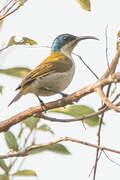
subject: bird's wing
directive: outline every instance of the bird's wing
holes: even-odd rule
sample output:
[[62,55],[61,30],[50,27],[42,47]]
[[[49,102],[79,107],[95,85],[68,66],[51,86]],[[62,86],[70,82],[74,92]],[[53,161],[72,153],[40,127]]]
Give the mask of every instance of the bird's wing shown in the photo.
[[60,73],[68,71],[72,66],[72,64],[71,60],[67,57],[65,56],[59,57],[59,59],[57,60],[52,57],[51,61],[50,59],[51,57],[49,56],[48,58],[43,61],[43,62],[30,72],[28,74],[23,80],[20,85],[16,88],[16,90],[24,87],[33,81],[38,78],[41,78],[46,76],[52,73],[58,72],[62,72]]

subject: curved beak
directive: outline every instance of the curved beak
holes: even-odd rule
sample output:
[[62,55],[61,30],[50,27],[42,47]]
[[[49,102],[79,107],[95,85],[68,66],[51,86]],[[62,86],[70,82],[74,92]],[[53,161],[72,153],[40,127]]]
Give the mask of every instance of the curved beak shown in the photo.
[[91,36],[79,36],[81,37],[77,37],[76,40],[81,41],[82,40],[91,39],[100,40],[98,38]]

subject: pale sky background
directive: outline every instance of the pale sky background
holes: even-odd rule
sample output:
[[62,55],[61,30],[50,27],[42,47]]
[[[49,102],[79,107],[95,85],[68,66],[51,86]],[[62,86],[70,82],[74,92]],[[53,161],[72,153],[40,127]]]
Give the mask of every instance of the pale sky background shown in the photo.
[[[82,9],[76,0],[59,0],[61,1],[53,0],[49,1],[49,0],[38,1],[28,0],[28,2],[22,7],[17,12],[5,19],[3,27],[0,31],[0,45],[2,46],[3,42],[7,42],[11,36],[15,35],[19,39],[24,36],[25,36],[37,41],[39,45],[46,45],[50,46],[56,36],[63,33],[70,33],[78,36],[85,35],[91,35],[100,39],[100,41],[90,40],[83,41],[78,44],[74,51],[75,52],[81,55],[84,60],[94,71],[99,77],[103,74],[107,67],[105,49],[106,51],[105,40],[105,29],[108,24],[108,51],[109,61],[110,63],[115,54],[116,50],[116,41],[117,33],[120,29],[119,15],[120,13],[120,0],[105,0],[91,0],[91,12],[88,12]],[[56,180],[67,179],[71,180],[76,179],[91,180],[93,176],[88,177],[91,170],[94,164],[96,152],[95,149],[82,145],[69,142],[62,142],[69,150],[73,154],[67,156],[55,154],[51,152],[46,152],[32,156],[27,157],[22,169],[31,169],[35,170],[39,177],[38,179],[51,180],[49,179]],[[7,106],[16,93],[14,90],[21,81],[21,79],[3,75],[1,73],[0,78],[0,85],[4,85],[3,95],[0,98],[0,121],[4,120],[11,116],[28,108],[38,105],[39,103],[35,96],[30,94],[22,97],[21,99],[8,108]],[[49,55],[51,49],[43,48],[30,48],[22,46],[12,47],[0,54],[0,66],[3,68],[18,66],[25,66],[32,69],[36,66]],[[54,140],[60,137],[68,136],[71,137],[92,143],[97,143],[97,131],[98,127],[93,128],[86,126],[86,131],[80,122],[70,123],[55,123],[44,121],[47,124],[54,130],[55,136],[50,135],[49,133],[41,133],[41,135],[37,141],[38,143],[47,142]],[[120,132],[119,130],[120,124],[119,114],[112,111],[105,114],[104,122],[107,124],[102,127],[101,136],[101,145],[120,150],[120,144],[119,140]],[[73,56],[76,66],[76,72],[73,80],[69,87],[63,92],[70,93],[74,92],[96,80],[94,76],[89,72],[79,59]],[[120,180],[120,167],[111,162],[102,154],[101,158],[98,164],[96,180],[107,179],[112,180],[116,177]],[[90,106],[96,110],[100,107],[100,98],[96,94],[92,94],[80,100],[78,103]],[[120,155],[108,152],[106,153],[111,159],[120,164]],[[2,147],[0,153],[7,153],[8,149],[4,148],[5,144],[1,135],[0,139]],[[57,95],[46,98],[41,98],[46,102],[61,98]],[[37,178],[31,177],[25,178],[17,177],[14,180],[34,180]],[[18,125],[11,128],[16,133]],[[116,92],[119,92],[119,85]]]

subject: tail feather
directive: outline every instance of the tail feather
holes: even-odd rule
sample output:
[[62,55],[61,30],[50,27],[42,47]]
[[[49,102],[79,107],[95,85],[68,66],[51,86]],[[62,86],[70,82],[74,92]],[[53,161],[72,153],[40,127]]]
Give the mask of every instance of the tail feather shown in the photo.
[[20,91],[13,99],[9,104],[8,107],[14,102],[18,100],[21,96],[22,95]]

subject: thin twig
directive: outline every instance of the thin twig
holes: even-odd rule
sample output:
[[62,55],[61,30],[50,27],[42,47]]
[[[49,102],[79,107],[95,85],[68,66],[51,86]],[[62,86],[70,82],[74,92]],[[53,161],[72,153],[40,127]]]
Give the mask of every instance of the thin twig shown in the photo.
[[[89,174],[89,178],[90,177],[94,169],[94,166],[96,165],[94,165],[91,170]],[[101,151],[97,160],[98,161],[99,160],[101,156],[103,151]]]
[[[82,121],[82,122],[86,119],[88,119],[99,115],[102,114],[102,113],[110,110],[106,105],[104,108],[98,110],[100,111],[96,112],[83,116],[78,117],[73,119],[65,119],[64,117],[64,119],[49,117],[43,114],[40,115],[40,118],[44,118],[42,119],[47,120],[55,122],[65,122],[63,123],[71,122]],[[118,93],[114,99],[113,99],[112,103],[113,103],[119,98],[120,94],[119,92],[119,95]],[[116,106],[119,106],[120,104],[120,103],[117,103]]]
[[108,29],[108,25],[107,24],[105,32],[106,44],[106,57],[107,65],[110,72],[109,62],[108,57],[108,38],[107,33]]
[[[14,1],[14,3],[7,9],[7,11],[5,12],[6,13],[0,16],[0,21],[2,20],[8,16],[10,15],[19,9],[23,5],[22,3],[21,4],[19,0]],[[16,5],[17,2],[19,2],[18,6],[16,8],[13,9],[13,8]],[[13,9],[13,10],[12,9]],[[11,11],[10,11],[11,10]],[[10,12],[9,11],[10,11]]]
[[1,14],[3,10],[4,11],[12,2],[13,1],[15,0],[10,0],[0,11]]
[[104,156],[105,155],[106,156],[108,160],[117,165],[120,166],[120,164],[116,162],[109,158],[109,157],[103,149]]
[[101,79],[107,78],[110,74],[114,73],[119,60],[120,54],[120,48],[118,48],[118,49],[115,56],[112,61],[110,65],[109,64],[109,69],[107,69],[105,73],[102,75]]
[[112,109],[117,112],[120,112],[120,109],[115,105],[111,102],[109,100],[104,94],[102,90],[102,88],[98,87],[100,88],[96,88],[96,92],[98,93],[102,100],[106,105],[107,106],[111,109]]
[[32,150],[39,149],[43,147],[46,147],[63,141],[68,141],[73,142],[87,146],[97,149],[95,148],[99,148],[102,152],[104,150],[112,152],[119,154],[120,154],[120,151],[118,150],[113,149],[103,146],[99,146],[94,144],[79,140],[69,137],[62,137],[58,139],[57,140],[42,144],[38,144],[27,147],[17,152],[11,152],[7,154],[1,155],[0,154],[0,159],[4,159],[12,157],[23,157],[29,155]]
[[[96,156],[94,168],[93,175],[93,180],[95,180],[97,168],[98,161],[99,159],[98,158],[99,152],[99,148],[97,148],[96,152]],[[101,127],[102,127],[104,112],[101,116],[99,124],[98,133],[97,132],[98,141],[97,145],[100,146],[100,139]]]
[[79,54],[73,53],[71,54],[73,54],[79,58],[87,68],[95,77],[96,79],[100,79],[99,78],[95,73],[85,62],[81,57],[82,56],[77,55]]

